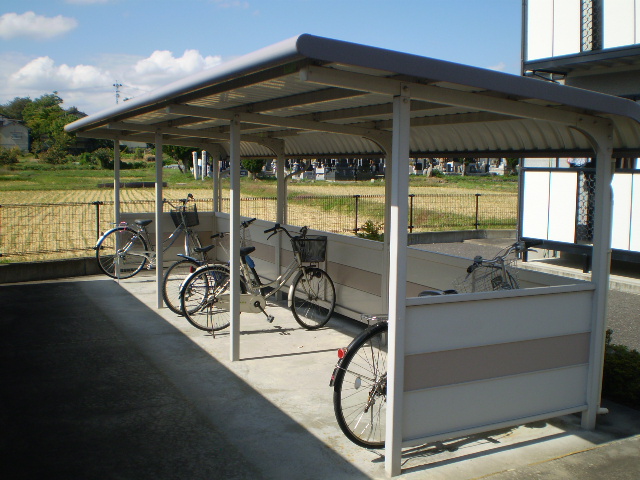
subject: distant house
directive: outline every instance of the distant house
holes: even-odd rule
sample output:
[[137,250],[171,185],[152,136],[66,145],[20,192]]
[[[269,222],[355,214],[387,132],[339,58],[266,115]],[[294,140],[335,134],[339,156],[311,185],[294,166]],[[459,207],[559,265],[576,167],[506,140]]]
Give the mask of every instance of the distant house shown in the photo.
[[3,116],[0,116],[0,146],[9,149],[17,146],[24,152],[28,152],[29,148],[29,135],[28,128],[20,121],[7,118]]

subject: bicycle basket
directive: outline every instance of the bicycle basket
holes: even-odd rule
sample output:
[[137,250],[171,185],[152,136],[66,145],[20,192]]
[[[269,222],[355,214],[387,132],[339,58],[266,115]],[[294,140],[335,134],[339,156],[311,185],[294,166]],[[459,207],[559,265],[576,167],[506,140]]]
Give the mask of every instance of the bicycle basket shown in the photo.
[[309,263],[324,262],[326,257],[327,237],[325,236],[307,236],[305,237],[294,237],[291,239],[293,251],[299,255],[301,262]]
[[193,227],[199,225],[199,220],[196,206],[194,203],[193,205],[184,206],[184,211],[182,207],[181,207],[170,212],[173,221],[176,227],[178,227],[183,223],[182,220],[184,217],[184,223],[186,227]]
[[517,289],[520,287],[517,278],[516,259],[505,262],[505,270],[491,266],[479,266],[471,273],[454,281],[454,288],[460,293],[467,293]]

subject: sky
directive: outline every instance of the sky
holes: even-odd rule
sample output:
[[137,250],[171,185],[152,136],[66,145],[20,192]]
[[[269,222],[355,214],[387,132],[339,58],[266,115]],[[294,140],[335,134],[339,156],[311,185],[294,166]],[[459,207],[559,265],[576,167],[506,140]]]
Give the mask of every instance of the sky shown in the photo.
[[[63,108],[75,107],[89,115],[131,98],[137,97],[182,78],[286,39],[306,33],[405,52],[515,74],[520,74],[521,26],[521,2],[516,0],[23,0],[16,2],[0,1],[0,104],[5,104],[17,97],[36,98],[55,91],[64,101]],[[115,83],[120,85],[117,100]]]

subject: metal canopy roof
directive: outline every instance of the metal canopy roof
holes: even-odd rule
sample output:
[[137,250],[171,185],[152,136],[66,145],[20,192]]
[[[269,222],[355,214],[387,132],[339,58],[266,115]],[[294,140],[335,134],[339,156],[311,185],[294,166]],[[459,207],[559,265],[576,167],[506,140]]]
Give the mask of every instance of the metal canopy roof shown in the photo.
[[625,99],[523,77],[392,51],[305,34],[257,51],[72,123],[65,129],[86,137],[154,143],[156,133],[163,133],[163,143],[213,149],[218,145],[229,152],[229,121],[237,117],[241,123],[241,156],[272,156],[283,148],[286,157],[351,156],[385,155],[390,149],[392,130],[392,101],[402,88],[411,95],[411,121],[410,150],[412,156],[584,156],[593,154],[593,148],[586,136],[579,131],[581,125],[606,119],[614,125],[614,156],[637,156],[640,151],[640,105]]

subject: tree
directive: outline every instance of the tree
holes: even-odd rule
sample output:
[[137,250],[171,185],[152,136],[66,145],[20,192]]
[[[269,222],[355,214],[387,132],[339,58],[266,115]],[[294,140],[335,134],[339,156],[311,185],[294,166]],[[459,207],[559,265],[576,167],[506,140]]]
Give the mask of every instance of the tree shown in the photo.
[[30,130],[32,152],[37,154],[51,150],[46,156],[46,160],[50,163],[60,163],[64,161],[74,140],[75,136],[64,131],[64,127],[84,115],[74,107],[70,108],[71,114],[60,106],[63,102],[62,98],[58,96],[56,91],[51,94],[46,94],[26,104],[22,113],[26,125]]
[[0,114],[10,119],[18,120],[23,121],[23,112],[27,105],[33,102],[29,97],[15,97],[12,101],[8,102],[0,107]]
[[184,173],[183,166],[190,165],[192,160],[192,156],[193,152],[197,152],[198,148],[180,146],[170,145],[163,145],[162,149],[163,153],[171,157],[178,162],[178,165],[182,173]]
[[505,158],[507,165],[507,167],[509,174],[517,174],[517,168],[519,164],[520,159],[518,158]]
[[255,180],[257,178],[257,174],[261,172],[266,162],[264,159],[260,159],[254,158],[255,159],[247,158],[242,160],[242,165],[250,174],[251,178]]

